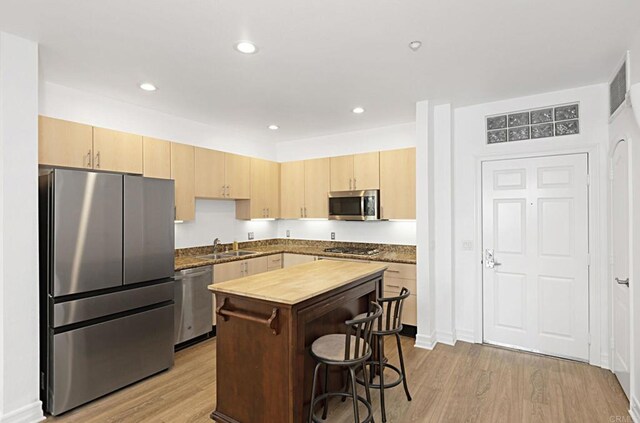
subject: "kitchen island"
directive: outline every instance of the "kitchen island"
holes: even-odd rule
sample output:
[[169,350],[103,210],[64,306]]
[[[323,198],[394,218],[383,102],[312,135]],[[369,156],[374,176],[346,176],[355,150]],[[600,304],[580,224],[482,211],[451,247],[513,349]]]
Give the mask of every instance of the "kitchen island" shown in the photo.
[[[314,340],[323,335],[333,333],[345,333],[344,321],[368,309],[369,303],[377,298],[382,291],[383,273],[387,266],[381,264],[326,261],[314,262],[208,286],[216,297],[217,330],[216,375],[217,392],[216,409],[211,415],[213,420],[224,423],[284,422],[299,423],[307,420],[314,362],[308,351]],[[342,373],[338,371],[330,374],[330,388],[335,389],[343,385]]]

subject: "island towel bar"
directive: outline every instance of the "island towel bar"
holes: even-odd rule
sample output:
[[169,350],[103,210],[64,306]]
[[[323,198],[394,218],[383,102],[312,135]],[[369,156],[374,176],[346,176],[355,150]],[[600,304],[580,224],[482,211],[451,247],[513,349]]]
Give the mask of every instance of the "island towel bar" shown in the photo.
[[227,321],[229,317],[234,317],[265,325],[272,330],[273,335],[278,335],[278,308],[273,308],[270,317],[263,317],[255,313],[224,309],[224,307],[227,303],[227,298],[224,298],[222,304],[216,308],[216,314],[222,317],[223,321]]

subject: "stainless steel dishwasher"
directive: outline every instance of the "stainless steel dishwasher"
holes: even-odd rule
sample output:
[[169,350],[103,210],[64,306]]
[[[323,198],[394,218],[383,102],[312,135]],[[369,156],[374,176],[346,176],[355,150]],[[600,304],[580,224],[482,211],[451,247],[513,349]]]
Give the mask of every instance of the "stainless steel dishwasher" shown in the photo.
[[175,340],[174,344],[179,344],[212,331],[212,294],[207,288],[212,282],[213,269],[211,265],[183,270],[175,273]]

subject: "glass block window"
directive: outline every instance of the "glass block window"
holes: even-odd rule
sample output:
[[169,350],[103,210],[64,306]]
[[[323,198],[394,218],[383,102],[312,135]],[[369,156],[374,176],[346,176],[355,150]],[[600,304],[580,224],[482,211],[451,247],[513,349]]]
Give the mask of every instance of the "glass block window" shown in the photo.
[[493,144],[516,141],[538,139],[568,135],[579,134],[579,103],[573,103],[510,113],[486,117],[486,126],[487,144]]

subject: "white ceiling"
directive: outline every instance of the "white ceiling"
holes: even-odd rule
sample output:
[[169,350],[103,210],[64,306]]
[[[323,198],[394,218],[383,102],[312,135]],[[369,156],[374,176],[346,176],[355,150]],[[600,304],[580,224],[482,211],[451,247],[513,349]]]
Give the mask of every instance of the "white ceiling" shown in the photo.
[[[239,128],[248,139],[274,142],[414,121],[415,101],[427,99],[465,105],[606,81],[634,33],[640,30],[640,2],[628,0],[187,0],[0,0],[0,29],[40,42],[41,75],[47,81],[81,89],[202,122]],[[246,38],[258,44],[259,54],[242,56],[233,49],[234,42]],[[143,92],[136,86],[143,81],[154,82],[160,89],[154,93]],[[423,47],[417,52],[410,51],[408,42],[422,39]],[[350,111],[355,106],[363,106],[367,112],[357,116]],[[279,132],[266,129],[272,122],[281,126]]]

